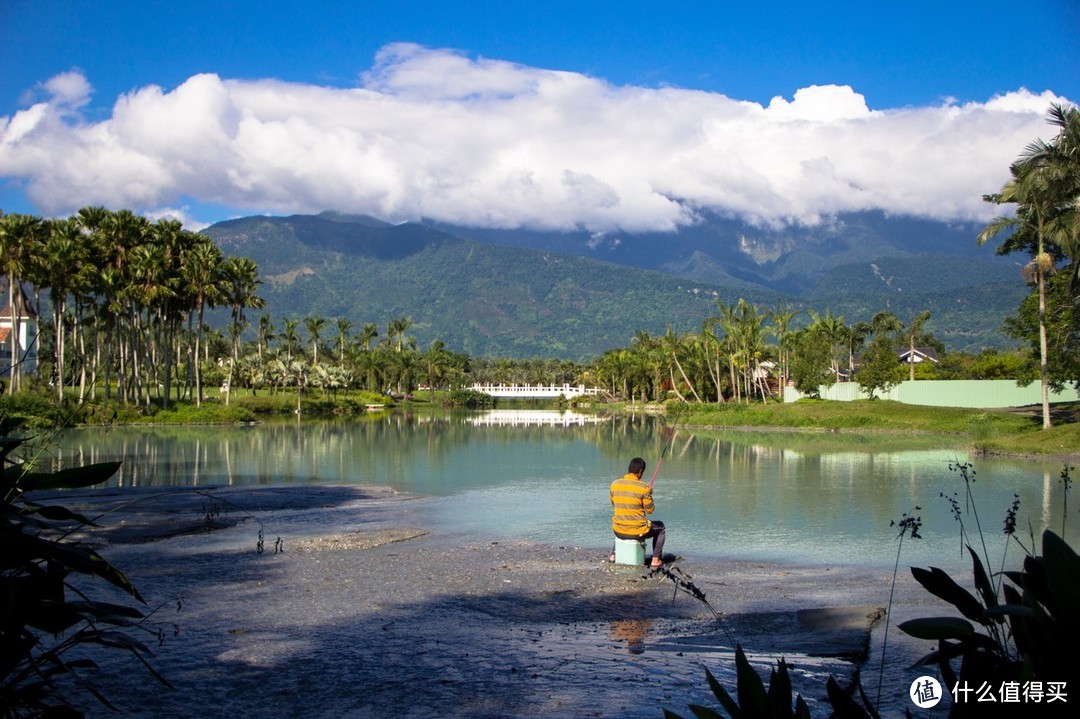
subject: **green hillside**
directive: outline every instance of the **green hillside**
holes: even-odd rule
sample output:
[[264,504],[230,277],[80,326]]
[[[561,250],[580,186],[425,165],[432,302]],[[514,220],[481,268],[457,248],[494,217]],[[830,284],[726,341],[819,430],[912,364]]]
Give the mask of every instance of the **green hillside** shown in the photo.
[[[470,240],[443,229],[417,223],[393,225],[368,217],[325,213],[319,216],[253,217],[220,223],[205,230],[229,254],[249,256],[258,263],[264,282],[261,293],[275,322],[314,316],[347,318],[357,326],[373,321],[383,330],[390,319],[406,316],[414,322],[408,333],[421,348],[440,338],[450,349],[476,356],[592,358],[609,349],[628,345],[637,331],[660,335],[670,326],[678,332],[698,331],[704,318],[716,313],[716,298],[730,304],[741,298],[767,309],[783,304],[799,310],[832,311],[851,323],[868,320],[875,312],[887,308],[903,318],[928,308],[934,315],[928,328],[951,349],[973,350],[1005,344],[998,330],[1026,292],[1013,267],[991,259],[907,253],[837,266],[836,259],[812,252],[816,244],[798,246],[803,284],[815,284],[798,297],[753,284],[753,278],[737,279],[738,269],[698,250],[690,251],[681,269],[669,256],[662,271],[602,261],[570,253]],[[723,281],[707,282],[702,276],[723,277]],[[830,250],[839,239],[818,245]],[[656,244],[657,255],[671,252]]]
[[717,296],[730,303],[742,297],[765,306],[774,306],[781,297],[769,291],[741,291],[697,284],[665,274],[554,253],[481,244],[420,225],[378,226],[343,223],[329,218],[310,217],[248,218],[218,224],[205,230],[227,253],[249,256],[259,264],[264,282],[261,293],[275,322],[318,315],[328,318],[345,317],[357,324],[374,321],[382,327],[392,318],[409,317],[414,323],[409,332],[421,348],[439,338],[452,350],[478,356],[592,358],[611,348],[628,345],[637,330],[662,335],[669,325],[679,332],[698,330],[704,318],[715,313]]

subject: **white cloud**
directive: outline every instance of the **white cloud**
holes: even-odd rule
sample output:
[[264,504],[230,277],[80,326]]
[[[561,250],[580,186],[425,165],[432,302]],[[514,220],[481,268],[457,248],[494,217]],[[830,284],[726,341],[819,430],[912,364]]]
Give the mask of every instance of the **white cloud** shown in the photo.
[[52,99],[0,120],[0,176],[20,183],[44,214],[62,214],[92,203],[154,212],[190,201],[234,208],[236,212],[315,212],[327,209],[370,214],[393,221],[426,217],[463,224],[588,229],[592,231],[670,229],[690,221],[705,207],[764,223],[815,222],[841,211],[874,209],[946,219],[985,219],[994,213],[980,198],[1005,182],[1009,165],[1033,138],[1046,135],[1045,110],[1059,97],[1016,90],[979,103],[873,110],[854,88],[830,85],[797,89],[790,100],[775,97],[767,107],[708,92],[670,88],[619,87],[585,75],[551,71],[405,44],[384,47],[356,89],[330,88],[268,80],[228,80],[209,74],[194,76],[170,92],[150,85],[118,98],[108,119],[90,122],[73,112],[88,101],[91,84],[76,70],[44,83]]
[[196,232],[200,231],[210,224],[200,220],[191,214],[190,208],[186,207],[180,209],[163,207],[147,211],[143,213],[149,220],[154,221],[165,219],[176,220],[182,223],[184,229]]
[[92,91],[90,84],[82,73],[78,71],[70,71],[55,76],[44,83],[43,87],[54,103],[75,108],[83,106],[89,101]]

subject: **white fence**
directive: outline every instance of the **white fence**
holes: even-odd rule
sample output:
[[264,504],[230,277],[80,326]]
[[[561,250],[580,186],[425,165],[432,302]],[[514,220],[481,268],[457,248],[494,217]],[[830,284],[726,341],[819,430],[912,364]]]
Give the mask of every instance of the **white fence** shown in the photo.
[[[902,382],[887,392],[877,392],[877,397],[915,405],[978,408],[984,409],[1027,406],[1041,404],[1041,393],[1039,381],[1021,387],[1015,380],[916,380]],[[820,395],[822,399],[845,401],[868,398],[856,382],[838,382],[829,387],[820,386]],[[1051,392],[1050,402],[1071,402],[1080,400],[1080,396],[1071,383],[1059,393]],[[784,402],[792,402],[805,397],[789,384],[784,390]]]

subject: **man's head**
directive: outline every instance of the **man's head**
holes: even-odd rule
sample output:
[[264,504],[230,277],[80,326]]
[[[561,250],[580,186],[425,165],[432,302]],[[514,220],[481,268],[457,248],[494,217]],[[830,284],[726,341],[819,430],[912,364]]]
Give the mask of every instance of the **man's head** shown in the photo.
[[639,457],[635,457],[630,461],[628,471],[629,473],[634,474],[640,477],[644,472],[646,465],[645,460]]

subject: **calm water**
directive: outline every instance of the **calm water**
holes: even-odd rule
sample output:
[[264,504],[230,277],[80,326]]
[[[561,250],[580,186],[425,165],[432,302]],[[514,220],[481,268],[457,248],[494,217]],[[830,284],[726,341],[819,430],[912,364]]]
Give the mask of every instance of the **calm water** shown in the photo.
[[[959,527],[942,492],[964,501],[964,483],[950,462],[973,464],[975,505],[993,562],[999,562],[1004,544],[1001,524],[1015,492],[1022,498],[1017,523],[1028,544],[1029,524],[1037,536],[1046,525],[1061,530],[1063,499],[1060,463],[972,458],[938,438],[903,440],[828,434],[670,432],[662,421],[647,417],[606,418],[538,410],[501,410],[470,414],[392,414],[356,422],[295,422],[238,427],[71,429],[59,438],[63,464],[121,459],[125,462],[113,486],[350,484],[391,486],[401,491],[445,497],[433,509],[432,523],[495,537],[514,537],[596,548],[605,553],[610,545],[608,485],[635,455],[647,458],[649,478],[661,453],[666,453],[656,484],[657,517],[668,523],[668,550],[685,555],[891,567],[897,552],[896,530],[889,523],[918,505],[924,539],[904,541],[902,563],[950,567],[969,566],[959,546]],[[1071,509],[1066,536],[1075,544],[1080,517]],[[975,515],[963,518],[969,533],[977,533]],[[1022,552],[1013,544],[1008,555],[1017,560]]]

